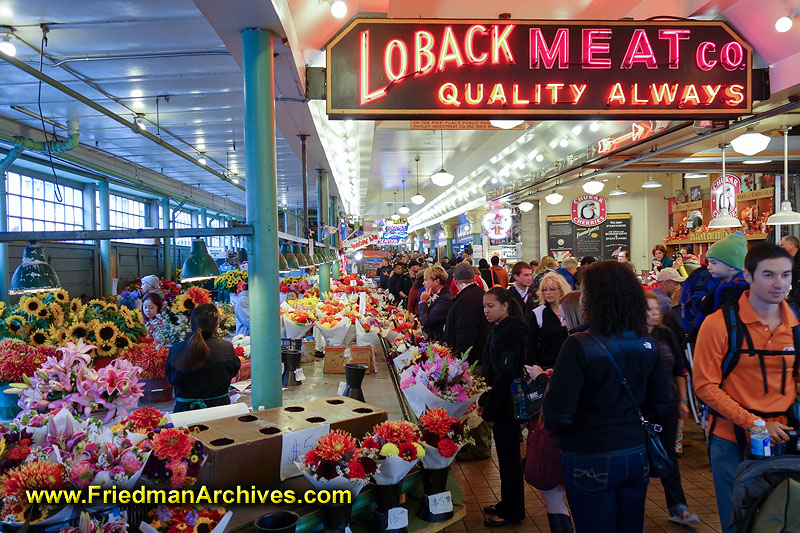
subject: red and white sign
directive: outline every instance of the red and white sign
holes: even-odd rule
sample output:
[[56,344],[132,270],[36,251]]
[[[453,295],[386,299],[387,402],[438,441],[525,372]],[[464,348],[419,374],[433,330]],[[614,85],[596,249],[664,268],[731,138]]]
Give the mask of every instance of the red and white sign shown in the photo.
[[605,221],[607,212],[606,205],[606,198],[594,195],[583,195],[573,199],[571,207],[571,221],[575,224],[582,227],[590,227],[598,225]]
[[734,217],[738,217],[737,195],[739,194],[741,186],[741,180],[739,176],[730,174],[721,175],[713,181],[711,188],[711,202],[712,218],[716,217],[721,214],[728,214]]
[[379,232],[374,232],[354,238],[348,240],[343,243],[343,247],[352,251],[360,249],[370,245],[371,244],[376,244],[380,238]]

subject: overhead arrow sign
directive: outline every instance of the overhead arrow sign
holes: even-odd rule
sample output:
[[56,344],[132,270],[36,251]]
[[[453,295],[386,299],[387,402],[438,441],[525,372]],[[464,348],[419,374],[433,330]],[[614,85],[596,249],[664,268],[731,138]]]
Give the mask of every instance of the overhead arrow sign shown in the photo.
[[633,123],[629,132],[620,136],[601,139],[598,143],[598,153],[602,154],[614,151],[622,145],[632,143],[649,136],[652,130],[650,123]]

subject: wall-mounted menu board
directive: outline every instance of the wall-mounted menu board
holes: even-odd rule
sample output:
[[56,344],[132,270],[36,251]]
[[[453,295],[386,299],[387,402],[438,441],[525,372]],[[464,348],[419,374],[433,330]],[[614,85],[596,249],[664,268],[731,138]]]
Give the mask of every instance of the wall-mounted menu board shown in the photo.
[[563,256],[569,254],[578,258],[586,256],[592,256],[599,259],[612,259],[613,252],[619,248],[630,249],[631,215],[627,213],[623,214],[609,214],[606,221],[599,225],[587,228],[580,227],[572,223],[569,215],[547,217],[548,254],[552,256]]

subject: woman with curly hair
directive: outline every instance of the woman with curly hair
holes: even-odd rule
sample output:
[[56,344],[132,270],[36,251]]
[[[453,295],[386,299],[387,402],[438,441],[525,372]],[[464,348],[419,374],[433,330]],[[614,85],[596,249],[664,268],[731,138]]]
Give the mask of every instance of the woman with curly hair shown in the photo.
[[[644,506],[649,478],[649,466],[644,431],[636,411],[640,409],[646,418],[664,413],[670,404],[669,386],[655,342],[648,334],[646,321],[647,307],[643,290],[632,272],[626,265],[611,261],[604,261],[587,266],[583,279],[582,292],[583,314],[589,325],[588,329],[568,337],[561,347],[543,406],[543,419],[546,428],[556,435],[562,454],[562,473],[567,497],[577,532],[639,532],[643,530]],[[635,406],[623,385],[619,372],[624,376],[636,400]]]

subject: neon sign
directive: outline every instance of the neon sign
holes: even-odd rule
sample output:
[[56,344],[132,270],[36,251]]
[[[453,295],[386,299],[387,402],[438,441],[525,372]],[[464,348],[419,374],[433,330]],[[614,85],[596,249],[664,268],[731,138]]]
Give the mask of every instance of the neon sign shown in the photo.
[[631,114],[665,117],[688,115],[696,118],[746,114],[752,111],[752,49],[722,21],[603,21],[576,23],[561,21],[497,21],[356,19],[327,46],[328,115],[337,117],[372,118],[432,118],[447,115],[476,118],[519,116],[544,117],[597,114],[623,118]]

